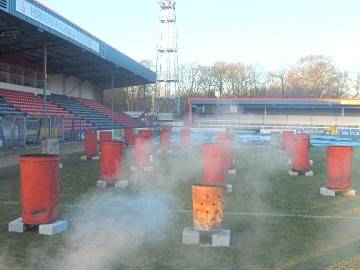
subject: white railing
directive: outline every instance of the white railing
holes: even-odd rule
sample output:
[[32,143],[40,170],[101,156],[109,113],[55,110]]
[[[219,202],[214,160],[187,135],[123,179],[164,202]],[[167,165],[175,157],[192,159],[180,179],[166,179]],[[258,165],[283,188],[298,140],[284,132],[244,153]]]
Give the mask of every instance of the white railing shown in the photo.
[[[193,124],[194,127],[219,128],[223,128],[246,129],[268,129],[297,130],[301,129],[306,130],[315,130],[313,131],[323,130],[333,125],[332,123],[326,124],[318,124],[314,123],[308,124],[299,123],[299,124],[288,123],[268,124],[263,122],[261,123],[249,120],[248,121],[240,120],[232,120],[222,119],[224,120],[216,119],[200,119]],[[360,129],[360,116],[358,123],[353,123],[343,124],[339,123],[336,127],[342,129]]]

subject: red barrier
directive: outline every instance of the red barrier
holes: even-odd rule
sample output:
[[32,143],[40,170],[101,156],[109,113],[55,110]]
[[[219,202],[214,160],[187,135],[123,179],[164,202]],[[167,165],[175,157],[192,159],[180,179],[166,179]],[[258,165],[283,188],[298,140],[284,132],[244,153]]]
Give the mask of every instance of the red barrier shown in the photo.
[[135,145],[134,144],[134,129],[132,128],[126,128],[125,131],[125,143],[129,146]]
[[134,167],[142,168],[149,167],[150,165],[151,145],[148,138],[146,137],[141,136],[137,135],[135,138],[133,152],[133,156],[132,158]]
[[299,172],[306,172],[310,170],[310,135],[308,134],[298,134],[294,136],[294,143],[292,157],[292,165],[291,163],[292,170]]
[[217,144],[204,144],[202,149],[203,167],[203,171],[202,184],[209,185],[226,185],[226,171],[225,156],[225,152],[221,145]]
[[115,182],[121,180],[123,165],[124,143],[120,141],[106,141],[101,143],[101,147],[102,151],[100,166],[101,166],[101,181],[111,181]]
[[150,138],[152,138],[154,134],[154,130],[151,128],[144,128],[142,129],[138,129],[138,132],[139,136]]
[[46,224],[51,223],[57,219],[59,214],[60,200],[60,172],[59,168],[60,158],[58,155],[39,154],[35,155],[24,155],[20,157],[20,172],[21,180],[22,202],[22,219],[25,224],[33,225]]
[[345,191],[350,189],[352,184],[352,168],[353,148],[346,146],[333,146],[327,148],[327,176],[328,180],[327,185],[328,189],[339,191]]
[[161,150],[165,151],[170,150],[171,146],[171,131],[172,131],[171,127],[165,127],[167,128],[162,128],[160,131],[160,146]]
[[187,145],[191,144],[191,130],[189,129],[182,129],[181,134],[182,139],[182,143],[185,145]]
[[99,142],[101,143],[107,141],[111,141],[112,139],[112,131],[100,131],[99,134]]
[[294,131],[283,131],[283,151],[289,154],[291,154],[293,150],[294,144],[294,138],[295,134]]
[[84,149],[85,155],[89,157],[93,157],[98,155],[96,131],[86,131],[85,134],[84,145]]
[[233,146],[234,136],[232,133],[228,132],[222,132],[218,134],[218,144],[220,144],[222,146],[225,153],[225,165],[227,170],[229,170],[233,169]]

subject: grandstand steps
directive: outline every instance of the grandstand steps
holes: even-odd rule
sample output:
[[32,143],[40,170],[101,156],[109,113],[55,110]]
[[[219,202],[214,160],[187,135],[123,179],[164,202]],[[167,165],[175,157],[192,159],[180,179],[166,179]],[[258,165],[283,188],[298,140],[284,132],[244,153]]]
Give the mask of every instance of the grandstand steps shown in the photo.
[[51,101],[59,106],[65,110],[91,123],[95,128],[100,129],[112,129],[112,126],[116,129],[121,129],[125,127],[122,123],[115,122],[113,126],[111,118],[111,117],[106,116],[94,109],[87,106],[74,98],[69,97],[62,95],[54,94],[50,94],[47,98]]
[[117,112],[112,112],[112,110],[106,106],[97,102],[90,100],[82,98],[76,97],[72,98],[74,99],[88,107],[100,113],[104,116],[111,119],[113,115],[115,121],[118,123],[122,124],[126,127],[133,128],[140,127],[141,125],[139,122],[134,119],[130,117]]
[[[40,96],[35,95],[34,93],[17,91],[8,89],[0,89],[0,114],[6,118],[26,118],[28,128],[29,127],[34,127],[38,125],[40,120],[44,113],[44,99]],[[75,119],[74,115],[65,110],[59,106],[49,101],[46,102],[47,108],[47,115],[54,118],[53,122],[54,121],[63,121],[63,125],[65,132],[69,131],[71,129],[75,129],[79,131],[80,127],[85,128],[90,128],[93,126],[91,124],[86,122],[80,123],[80,119]]]

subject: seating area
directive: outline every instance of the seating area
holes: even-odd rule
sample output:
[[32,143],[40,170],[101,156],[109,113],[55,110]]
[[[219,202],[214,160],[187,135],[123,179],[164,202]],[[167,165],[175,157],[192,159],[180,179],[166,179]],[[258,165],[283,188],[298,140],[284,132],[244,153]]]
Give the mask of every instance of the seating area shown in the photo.
[[[32,93],[16,91],[12,90],[4,89],[0,89],[0,94],[7,102],[18,110],[30,116],[42,116],[44,112],[43,106],[44,100],[40,97]],[[70,113],[50,102],[46,102],[48,116],[53,116],[72,117]]]
[[12,106],[8,104],[4,98],[0,96],[0,116],[2,116],[6,118],[11,117],[23,117],[25,116],[21,111],[17,110]]
[[[7,118],[12,117],[27,117],[27,122],[31,127],[35,127],[37,122],[36,118],[42,116],[44,111],[43,108],[44,102],[43,98],[32,93],[18,91],[6,89],[0,89],[0,114]],[[71,130],[79,130],[81,126],[84,130],[92,127],[92,125],[84,120],[80,125],[80,119],[74,119],[74,115],[73,115],[59,107],[51,102],[47,101],[47,112],[49,116],[56,117],[64,117],[64,126],[65,132],[69,132]]]
[[[82,98],[76,98],[78,97],[74,98],[74,99],[85,105],[90,108],[95,110],[100,113],[106,117],[111,119],[112,117],[112,110],[106,106],[97,102],[90,100]],[[122,124],[126,127],[134,128],[142,126],[137,121],[128,116],[121,114],[117,112],[114,112],[113,117],[114,115],[114,120],[118,123]]]
[[[54,122],[63,127],[65,133],[76,132],[82,130],[91,128],[102,129],[112,129],[111,109],[103,105],[93,101],[81,98],[73,98],[62,95],[52,94],[47,97],[47,112],[48,116],[54,117]],[[27,123],[33,127],[41,126],[40,121],[44,111],[44,100],[42,96],[32,93],[0,88],[0,115],[6,118],[19,117],[27,117]],[[131,118],[119,113],[114,113],[114,128],[119,129],[126,127],[140,127],[139,123]],[[63,124],[56,119],[63,119]]]
[[[55,94],[51,94],[46,98],[52,102],[63,108],[65,110],[79,117],[84,120],[89,121],[92,125],[98,129],[103,129],[103,130],[112,128],[112,120],[106,116],[96,110],[89,107],[80,102],[74,98],[69,97],[62,95]],[[115,121],[114,126],[115,129],[120,129],[125,128],[123,124],[116,122]]]

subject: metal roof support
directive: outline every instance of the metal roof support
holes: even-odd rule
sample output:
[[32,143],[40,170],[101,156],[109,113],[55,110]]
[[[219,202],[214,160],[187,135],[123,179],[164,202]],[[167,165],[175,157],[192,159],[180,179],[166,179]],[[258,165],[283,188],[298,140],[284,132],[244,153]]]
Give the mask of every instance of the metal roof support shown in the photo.
[[47,100],[46,96],[47,86],[47,44],[45,44],[44,47],[44,53],[43,70],[43,76],[44,80],[43,93],[44,105],[43,103],[44,109],[44,118],[46,118],[47,114],[47,104],[46,100]]
[[111,78],[111,87],[112,91],[111,106],[112,113],[111,117],[112,125],[112,130],[114,130],[114,75],[112,75]]

